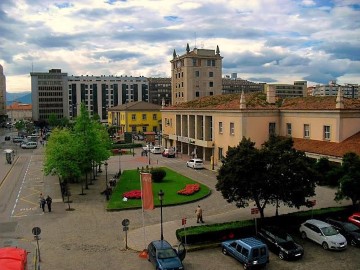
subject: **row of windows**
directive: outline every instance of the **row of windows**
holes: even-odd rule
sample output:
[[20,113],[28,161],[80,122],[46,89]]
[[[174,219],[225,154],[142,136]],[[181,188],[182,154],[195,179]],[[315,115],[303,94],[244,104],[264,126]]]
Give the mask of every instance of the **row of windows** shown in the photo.
[[62,85],[62,81],[40,81],[39,79],[38,83],[39,87],[41,85]]
[[62,80],[63,76],[61,75],[39,75],[37,76],[38,80],[52,80],[50,79],[58,80]]
[[63,93],[61,92],[39,92],[39,96],[44,96],[42,97],[49,96],[63,96]]
[[[142,120],[147,120],[147,114],[142,114]],[[135,121],[136,121],[136,114],[132,114],[131,117],[132,120]],[[153,120],[157,120],[157,114],[153,114],[152,117]]]
[[[195,97],[200,97],[200,92],[198,91],[195,92]],[[214,94],[211,90],[209,93],[210,96],[214,95]]]
[[37,89],[39,90],[39,95],[41,95],[41,91],[63,91],[63,88],[60,86],[52,86],[54,87],[48,86],[41,86]]
[[61,98],[39,98],[39,103],[45,102],[43,103],[50,102],[58,102],[62,104],[63,103],[63,99]]
[[[196,70],[198,71],[195,71],[195,77],[200,77],[200,71]],[[208,74],[208,77],[214,77],[214,72],[210,71]]]

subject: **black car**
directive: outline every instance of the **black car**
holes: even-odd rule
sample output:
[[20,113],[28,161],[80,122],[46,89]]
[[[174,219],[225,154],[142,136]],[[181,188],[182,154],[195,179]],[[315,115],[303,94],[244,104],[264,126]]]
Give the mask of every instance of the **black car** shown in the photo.
[[326,222],[330,224],[338,230],[347,240],[352,246],[359,246],[360,248],[360,228],[357,226],[349,222],[345,222],[332,219],[327,219]]
[[304,254],[304,250],[302,246],[296,243],[290,235],[278,227],[270,226],[264,227],[260,229],[258,233],[258,237],[265,242],[270,250],[279,256],[280,259],[292,260],[293,259],[301,259]]
[[9,136],[5,136],[5,141],[10,141],[11,139],[11,137]]

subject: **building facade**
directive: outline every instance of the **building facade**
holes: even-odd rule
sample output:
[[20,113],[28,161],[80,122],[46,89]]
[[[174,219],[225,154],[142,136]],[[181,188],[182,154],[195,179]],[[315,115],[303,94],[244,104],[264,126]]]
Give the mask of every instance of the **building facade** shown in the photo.
[[165,102],[165,104],[171,104],[171,78],[148,78],[149,92],[149,102],[155,104],[162,105],[163,99]]
[[[182,154],[189,155],[194,154],[198,157],[218,165],[226,154],[228,147],[238,146],[243,137],[251,139],[259,147],[268,139],[270,134],[276,134],[282,136],[291,136],[295,142],[295,146],[311,155],[316,157],[325,156],[329,157],[338,162],[346,151],[356,151],[360,155],[360,147],[358,143],[346,148],[343,143],[360,133],[360,100],[346,99],[341,96],[324,98],[314,97],[303,97],[287,99],[280,105],[275,103],[275,93],[248,93],[207,97],[195,101],[163,108],[162,113],[163,126],[162,131],[163,142],[164,147],[176,147]],[[329,152],[325,152],[329,145],[336,145],[341,151],[333,151],[337,156]],[[315,145],[320,141],[326,145],[318,150]]]
[[228,94],[241,93],[243,90],[245,93],[256,92],[263,92],[264,90],[264,84],[261,84],[252,82],[238,78],[223,78],[222,81],[222,93],[224,94]]
[[32,105],[32,116],[34,121],[44,121],[48,120],[51,115],[55,115],[58,118],[68,117],[69,106],[68,105],[68,96],[67,73],[62,73],[60,69],[51,69],[48,73],[42,72],[31,72],[31,83]]
[[6,121],[7,116],[6,115],[6,78],[4,74],[2,65],[0,65],[0,122],[2,122]]
[[32,105],[19,102],[14,102],[8,106],[7,107],[7,111],[8,117],[12,124],[18,121],[23,120],[31,121],[32,119]]
[[172,104],[176,104],[193,100],[201,97],[221,94],[222,88],[222,58],[220,54],[219,46],[216,50],[202,49],[194,48],[191,52],[188,44],[187,43],[186,53],[182,55],[177,55],[175,49],[173,53],[173,58],[171,61],[171,75],[172,97]]
[[292,97],[306,97],[307,95],[307,81],[294,81],[294,84],[265,84],[264,87],[264,92],[266,93],[270,89],[272,89],[272,91],[275,91],[275,96],[281,99]]
[[355,98],[355,99],[359,98],[358,92],[359,88],[359,84],[349,84],[341,85],[337,84],[335,80],[329,82],[329,84],[325,85],[317,85],[312,88],[312,95],[315,96],[335,96],[338,94],[338,90],[340,89],[345,97],[350,98]]
[[119,128],[118,133],[123,134],[121,133],[128,132],[134,133],[155,132],[161,132],[161,111],[160,113],[161,106],[159,105],[141,101],[136,102],[131,102],[109,108],[108,115],[108,124]]

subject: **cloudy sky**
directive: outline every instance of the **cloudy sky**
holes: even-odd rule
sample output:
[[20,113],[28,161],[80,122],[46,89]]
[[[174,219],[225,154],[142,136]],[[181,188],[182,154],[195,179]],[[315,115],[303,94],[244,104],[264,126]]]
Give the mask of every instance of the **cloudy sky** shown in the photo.
[[187,43],[192,48],[215,49],[217,44],[223,57],[223,75],[228,75],[234,72],[238,73],[238,77],[256,82],[274,82],[291,83],[295,80],[307,80],[309,85],[326,83],[334,78],[340,83],[360,83],[360,0],[205,0],[190,1],[182,0],[119,0],[75,0],[71,1],[51,0],[0,0],[0,63],[3,67],[7,82],[7,92],[14,92],[31,90],[30,71],[45,72],[53,68],[59,68],[71,75],[119,75],[155,77],[170,77],[170,62],[174,48],[179,55],[185,53]]

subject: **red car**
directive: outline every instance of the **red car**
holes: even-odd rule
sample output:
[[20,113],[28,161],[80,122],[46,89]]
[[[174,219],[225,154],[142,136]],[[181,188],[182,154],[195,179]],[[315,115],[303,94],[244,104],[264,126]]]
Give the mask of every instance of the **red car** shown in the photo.
[[360,226],[360,212],[356,212],[358,213],[355,213],[348,218],[348,221],[358,226],[359,228]]

